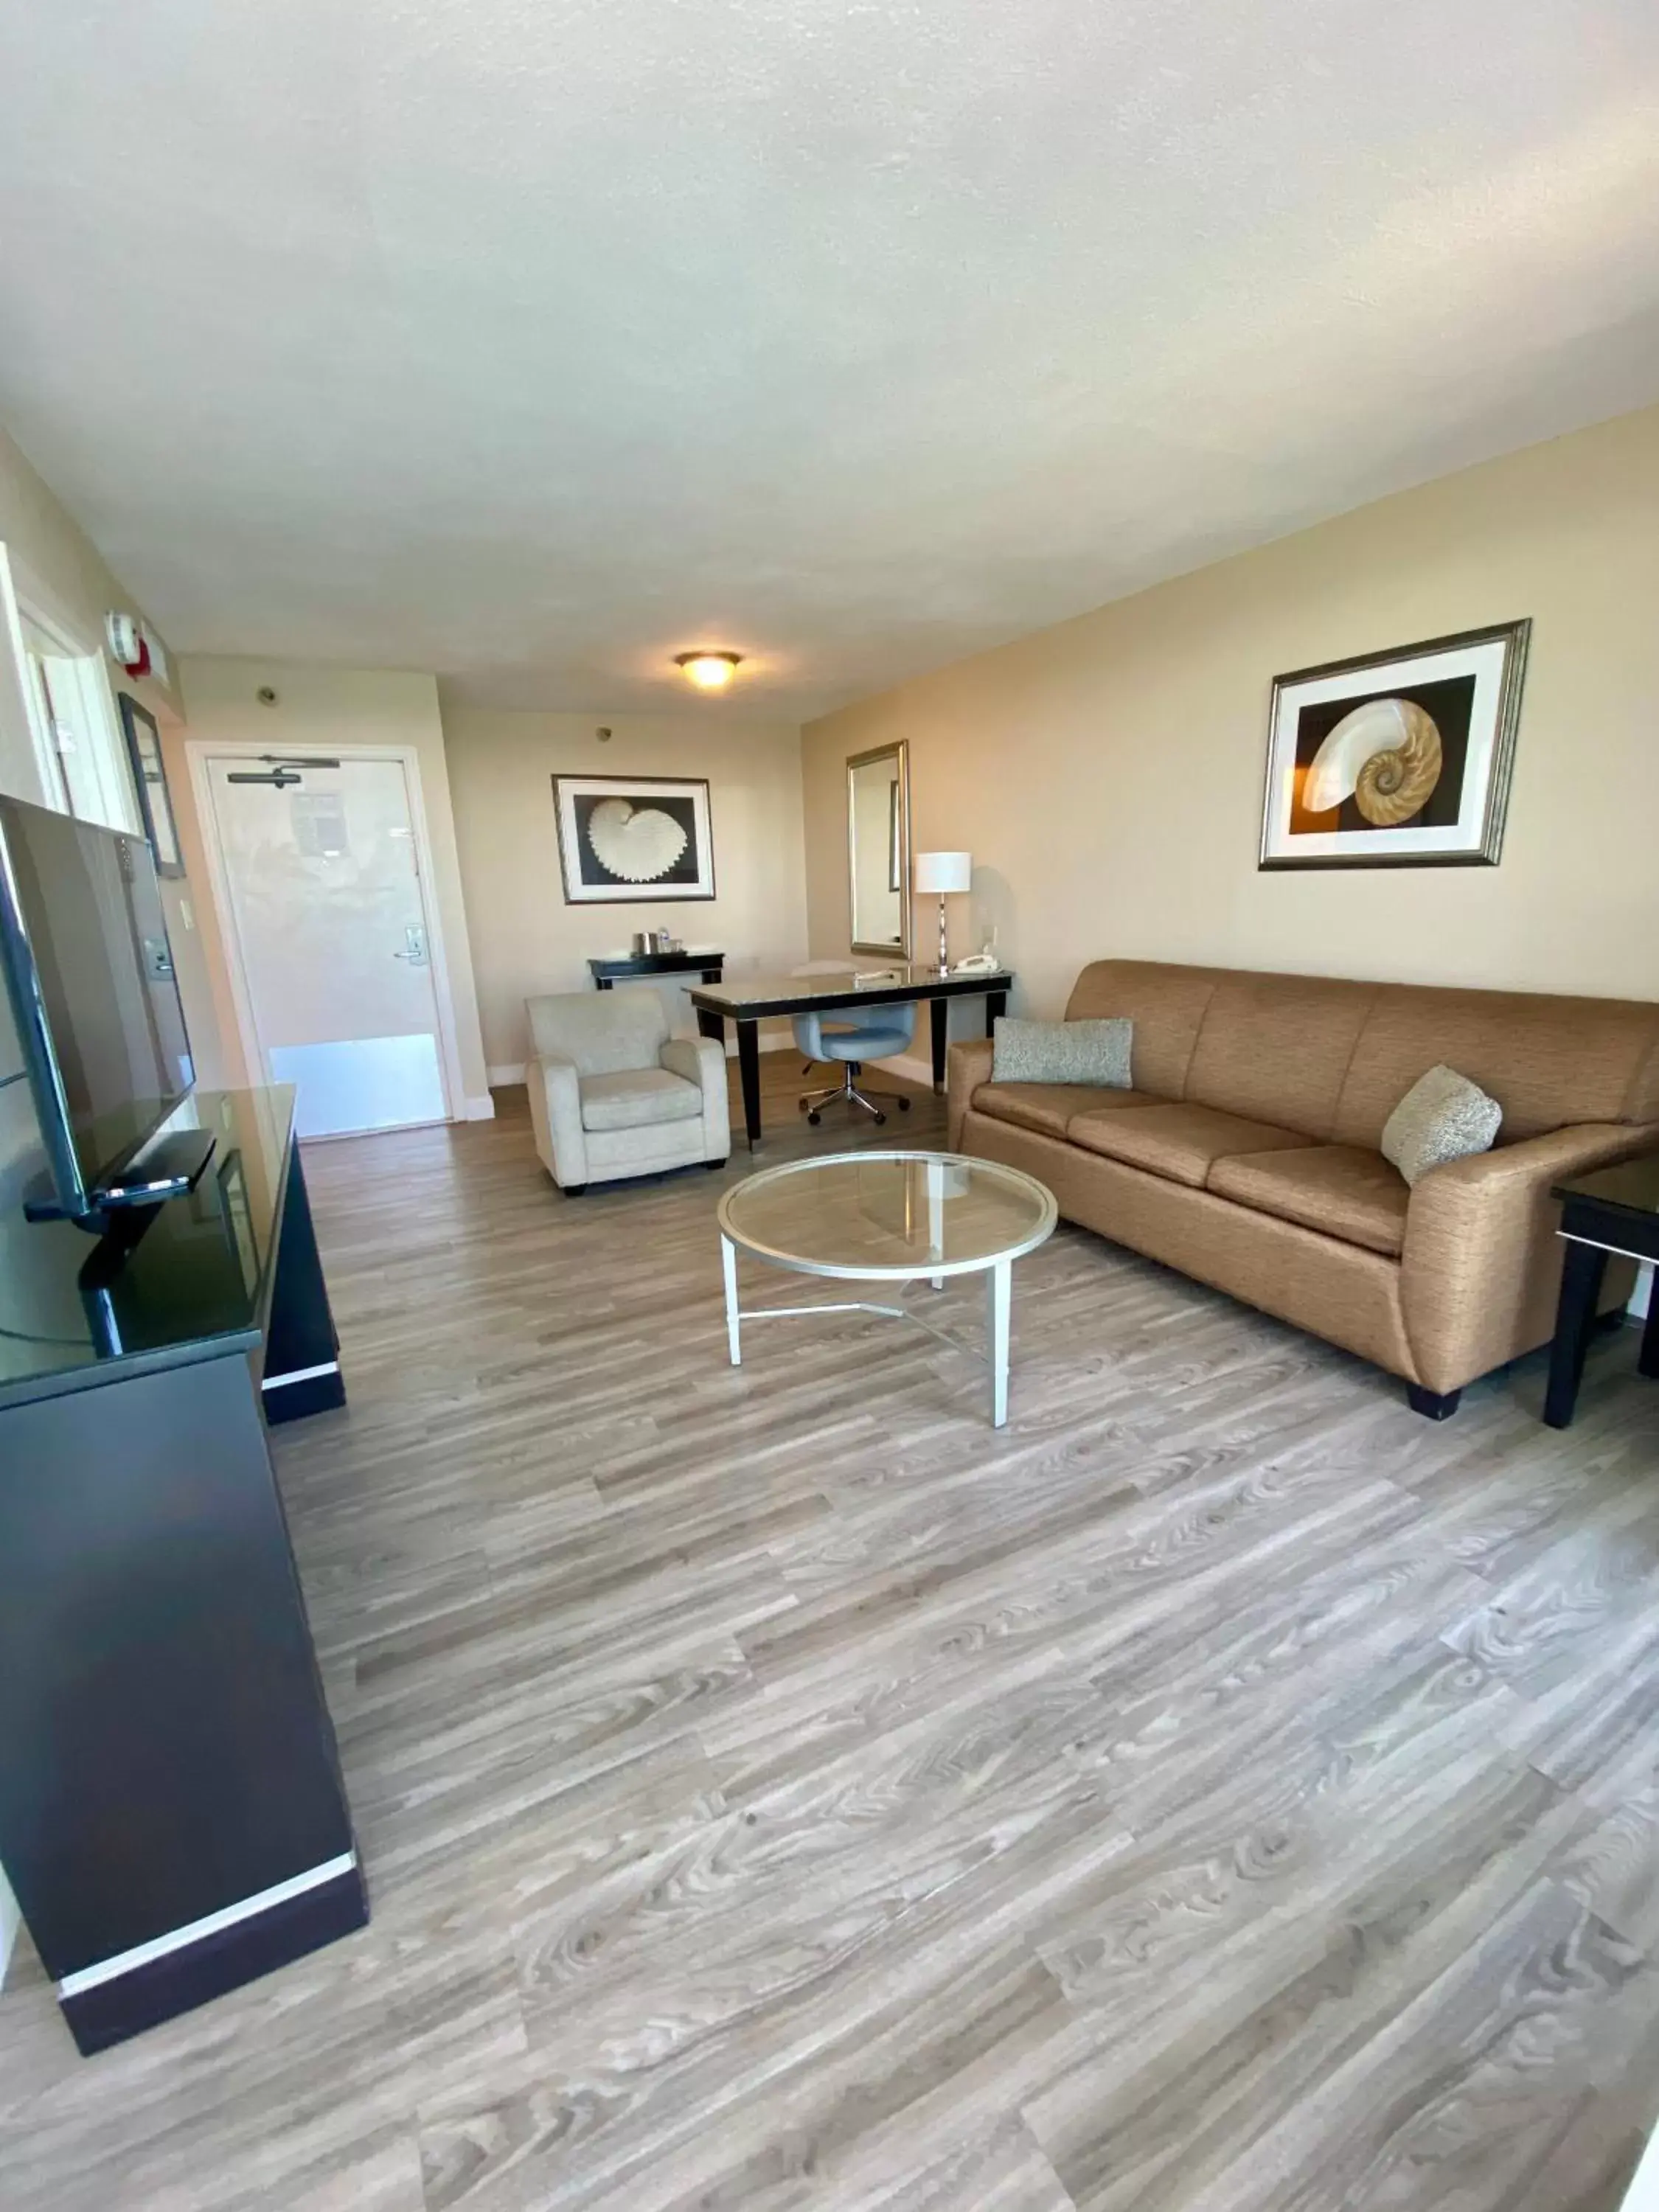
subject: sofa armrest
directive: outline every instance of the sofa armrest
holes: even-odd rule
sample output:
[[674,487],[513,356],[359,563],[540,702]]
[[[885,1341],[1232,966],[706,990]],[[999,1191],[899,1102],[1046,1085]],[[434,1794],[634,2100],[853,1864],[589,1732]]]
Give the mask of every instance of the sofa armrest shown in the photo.
[[947,1146],[951,1152],[959,1150],[963,1120],[975,1091],[991,1079],[994,1061],[994,1041],[981,1038],[951,1043],[947,1056]]
[[574,1061],[559,1054],[544,1054],[532,1057],[526,1065],[526,1083],[538,1156],[561,1188],[581,1186],[588,1181],[585,1134],[582,1125],[578,1073]]
[[698,1085],[702,1094],[703,1158],[707,1160],[725,1160],[730,1151],[730,1117],[727,1063],[723,1041],[703,1037],[670,1039],[660,1047],[659,1061],[664,1069]]
[[1433,1391],[1447,1393],[1547,1340],[1553,1334],[1561,1268],[1559,1203],[1549,1194],[1565,1178],[1649,1151],[1659,1139],[1656,1125],[1583,1124],[1448,1164],[1428,1173],[1410,1194],[1401,1261],[1401,1302],[1404,1326],[1422,1384]]

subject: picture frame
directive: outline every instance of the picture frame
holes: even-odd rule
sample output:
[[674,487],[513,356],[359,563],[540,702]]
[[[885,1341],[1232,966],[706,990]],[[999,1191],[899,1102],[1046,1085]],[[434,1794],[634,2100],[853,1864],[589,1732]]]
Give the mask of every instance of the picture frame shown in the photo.
[[150,846],[158,877],[182,878],[185,872],[161,749],[159,728],[153,716],[135,699],[124,692],[118,695],[118,706],[142,817],[143,833]]
[[716,895],[708,781],[702,778],[555,773],[552,784],[565,903],[656,903],[712,900]]
[[1531,627],[1526,618],[1292,672],[1273,679],[1258,866],[1261,870],[1402,866],[1497,865],[1500,859]]

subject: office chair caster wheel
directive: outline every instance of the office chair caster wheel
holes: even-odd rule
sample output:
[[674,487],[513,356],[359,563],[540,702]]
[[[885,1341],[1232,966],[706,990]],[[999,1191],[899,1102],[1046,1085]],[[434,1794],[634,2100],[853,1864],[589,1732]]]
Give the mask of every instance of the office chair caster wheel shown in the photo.
[[901,1097],[897,1102],[901,1112],[908,1112],[910,1109],[911,1103],[908,1097]]
[[819,1126],[821,1120],[821,1115],[816,1111],[808,1113],[807,1119],[810,1126]]
[[887,1117],[884,1112],[877,1111],[872,1117],[876,1126],[884,1126]]

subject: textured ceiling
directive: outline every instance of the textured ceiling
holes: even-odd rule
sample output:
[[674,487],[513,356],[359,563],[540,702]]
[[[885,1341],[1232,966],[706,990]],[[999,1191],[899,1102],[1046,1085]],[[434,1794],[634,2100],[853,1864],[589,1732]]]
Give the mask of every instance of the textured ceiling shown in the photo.
[[757,712],[805,714],[1445,470],[1659,398],[1659,7],[1645,0],[32,0],[0,20],[0,414],[179,650],[247,652],[440,670],[477,701],[586,708],[660,707],[679,690],[667,658],[690,643],[732,644],[754,657],[738,693]]

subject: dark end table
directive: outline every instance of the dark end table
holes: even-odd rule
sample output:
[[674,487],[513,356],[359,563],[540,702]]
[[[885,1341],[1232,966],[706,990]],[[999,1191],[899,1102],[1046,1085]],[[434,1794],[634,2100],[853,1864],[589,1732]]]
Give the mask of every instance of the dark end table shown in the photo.
[[[1552,1427],[1566,1428],[1572,1417],[1609,1255],[1659,1261],[1659,1151],[1567,1181],[1553,1189],[1563,1209],[1559,1231],[1566,1248],[1543,1419]],[[1659,1294],[1651,1294],[1638,1359],[1638,1372],[1659,1379]]]

